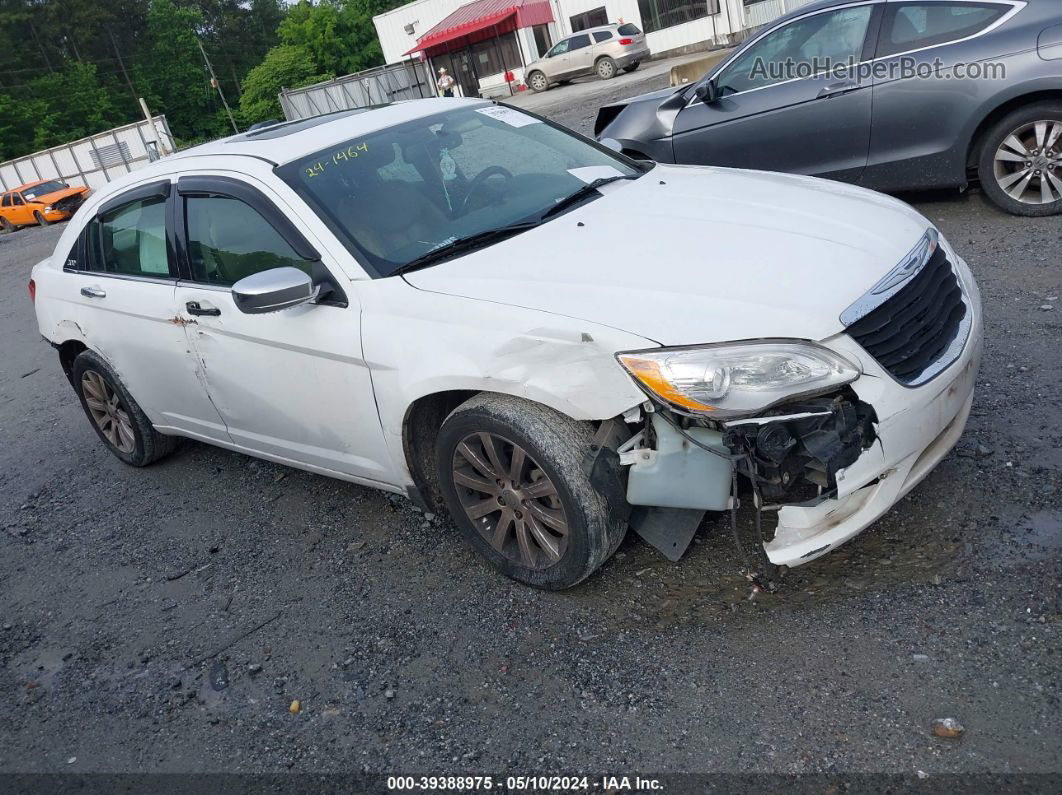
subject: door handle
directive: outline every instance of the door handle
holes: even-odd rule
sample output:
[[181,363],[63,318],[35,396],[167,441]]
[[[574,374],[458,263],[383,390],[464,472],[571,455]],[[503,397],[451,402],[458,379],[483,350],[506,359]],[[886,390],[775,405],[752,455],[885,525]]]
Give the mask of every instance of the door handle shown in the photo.
[[824,87],[818,93],[817,98],[825,98],[839,95],[862,88],[859,83],[851,82],[847,82]]
[[106,297],[106,293],[102,288],[91,286],[93,287],[83,287],[79,290],[82,296],[92,298],[102,298]]
[[220,316],[221,313],[220,309],[213,307],[203,307],[196,301],[190,301],[186,303],[186,309],[190,315],[199,316]]

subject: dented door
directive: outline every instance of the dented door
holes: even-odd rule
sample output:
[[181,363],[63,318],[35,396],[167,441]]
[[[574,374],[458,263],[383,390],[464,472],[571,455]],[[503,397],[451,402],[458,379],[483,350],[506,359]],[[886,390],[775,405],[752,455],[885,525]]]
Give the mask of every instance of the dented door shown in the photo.
[[[266,314],[243,314],[233,301],[231,285],[248,275],[281,266],[302,268],[318,276],[342,272],[327,262],[306,260],[274,225],[276,218],[258,203],[274,201],[259,191],[255,206],[234,196],[221,194],[224,184],[206,191],[193,187],[185,189],[183,180],[179,188],[189,279],[182,279],[176,287],[176,302],[185,321],[185,330],[210,396],[227,425],[232,441],[241,448],[276,459],[342,473],[376,482],[387,481],[392,468],[386,452],[368,367],[362,357],[359,308],[353,294],[338,301],[306,304]],[[251,193],[233,190],[247,200]]]
[[171,183],[164,181],[136,187],[104,203],[84,230],[65,263],[67,299],[73,304],[73,318],[88,347],[107,360],[154,425],[162,432],[175,431],[207,440],[229,441],[223,422],[210,401],[190,355],[182,319],[177,313],[174,301],[177,272],[172,251],[166,242],[166,209]]

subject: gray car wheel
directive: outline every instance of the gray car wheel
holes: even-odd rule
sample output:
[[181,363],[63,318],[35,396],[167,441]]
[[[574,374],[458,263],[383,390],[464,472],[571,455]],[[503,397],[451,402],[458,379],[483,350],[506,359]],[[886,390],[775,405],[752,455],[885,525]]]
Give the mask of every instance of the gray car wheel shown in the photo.
[[613,78],[617,72],[617,66],[615,62],[611,57],[606,56],[599,59],[595,65],[595,71],[600,79],[605,80]]
[[541,72],[532,72],[527,81],[531,89],[536,92],[542,92],[548,89],[549,85],[549,82],[545,75]]
[[49,222],[43,215],[40,211],[34,211],[34,217],[38,225],[43,227],[49,225]]
[[978,165],[978,174],[982,188],[990,200],[1006,212],[1026,216],[1045,216],[1062,212],[1062,104],[1054,102],[1032,104],[1008,114],[988,131],[982,141]]
[[74,360],[71,372],[71,379],[84,411],[98,436],[115,456],[127,464],[138,467],[145,466],[171,453],[176,448],[177,438],[158,433],[140,407],[128,392],[117,374],[103,358],[91,351],[84,351]]
[[469,399],[450,414],[441,427],[436,443],[436,465],[440,487],[452,518],[475,549],[506,576],[533,586],[554,590],[569,588],[585,579],[616,551],[626,532],[626,525],[613,517],[605,500],[591,485],[581,463],[593,440],[593,428],[539,404],[508,396],[484,393]]

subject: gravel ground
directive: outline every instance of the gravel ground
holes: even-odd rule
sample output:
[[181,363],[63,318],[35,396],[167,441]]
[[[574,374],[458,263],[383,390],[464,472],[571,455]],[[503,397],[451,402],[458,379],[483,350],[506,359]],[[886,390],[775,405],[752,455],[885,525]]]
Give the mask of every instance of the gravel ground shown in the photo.
[[[969,260],[985,295],[987,343],[978,394],[966,435],[936,471],[874,527],[836,552],[786,574],[780,593],[752,598],[722,521],[708,521],[679,565],[668,562],[632,536],[598,574],[572,593],[542,593],[512,583],[487,570],[442,518],[425,518],[405,500],[193,443],[147,470],[127,468],[106,452],[86,422],[51,350],[38,336],[25,284],[32,264],[51,252],[60,228],[28,229],[0,237],[0,734],[0,772],[153,771],[492,773],[775,772],[1061,773],[1059,725],[1060,545],[1062,541],[1062,300],[1062,223],[1004,216],[972,194],[910,197]],[[585,131],[599,103],[661,83],[660,75],[603,89],[567,110],[564,89],[550,91],[544,112]],[[961,739],[934,738],[930,722],[949,716],[966,726]]]

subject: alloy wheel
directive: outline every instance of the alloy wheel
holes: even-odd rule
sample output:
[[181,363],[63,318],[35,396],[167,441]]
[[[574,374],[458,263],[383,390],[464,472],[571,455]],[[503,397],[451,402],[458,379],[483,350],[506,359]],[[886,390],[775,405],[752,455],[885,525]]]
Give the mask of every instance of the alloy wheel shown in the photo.
[[543,91],[546,87],[547,82],[545,77],[540,73],[535,73],[531,79],[532,88],[536,91]]
[[531,569],[546,569],[562,559],[567,549],[569,533],[569,523],[556,487],[543,470],[520,445],[493,433],[479,432],[467,436],[458,444],[453,456],[452,471],[454,484],[466,515],[491,547],[511,561]]
[[996,151],[993,164],[995,178],[999,187],[1015,200],[1025,204],[1041,205],[1050,204],[1062,200],[1062,121],[1044,120],[1024,124],[1005,138]]
[[131,420],[117,393],[102,375],[93,370],[88,370],[83,373],[81,385],[86,405],[93,420],[103,435],[120,453],[132,454],[136,448],[135,437]]
[[615,70],[615,66],[613,62],[609,60],[602,60],[598,65],[598,75],[603,79],[608,79],[612,77]]

